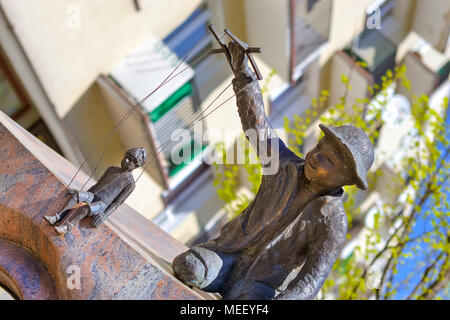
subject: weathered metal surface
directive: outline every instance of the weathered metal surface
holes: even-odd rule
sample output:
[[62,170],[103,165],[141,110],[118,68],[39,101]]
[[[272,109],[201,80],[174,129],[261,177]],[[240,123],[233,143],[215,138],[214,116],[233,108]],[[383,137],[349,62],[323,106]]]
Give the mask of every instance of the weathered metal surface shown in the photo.
[[[45,266],[55,286],[56,296],[60,299],[199,299],[198,295],[161,268],[146,259],[105,224],[94,230],[87,221],[83,221],[69,233],[63,236],[57,234],[53,228],[43,219],[43,215],[53,214],[62,207],[67,200],[66,187],[52,171],[59,173],[67,182],[76,169],[43,145],[43,144],[20,128],[2,113],[0,113],[0,196],[0,238],[15,243],[24,248]],[[80,267],[80,289],[69,289],[66,281],[70,275],[71,266]],[[163,235],[161,241],[171,237],[156,228],[150,228],[146,232],[151,232],[155,229],[157,234]],[[42,159],[53,158],[51,170],[44,165]],[[14,281],[22,282],[20,278],[14,277]],[[39,153],[40,160],[32,154]],[[119,215],[120,208],[114,213]]]
[[[132,242],[162,258],[167,262],[171,262],[175,256],[186,250],[186,246],[172,237],[157,226],[129,207],[124,204],[120,209],[112,213],[108,220],[104,223],[113,225],[118,229],[127,237],[127,241]],[[73,164],[52,150],[51,150],[5,115],[4,113],[0,112],[0,123],[4,125],[11,134],[18,139],[23,146],[46,168],[60,181],[67,186],[78,169]],[[82,184],[88,179],[88,176],[81,170],[71,185],[76,188],[81,188]],[[9,185],[8,176],[2,175],[0,178],[0,192],[3,185]],[[16,174],[16,180],[22,179],[21,174]],[[87,186],[90,187],[96,182],[91,180]],[[0,149],[3,143],[0,140]]]
[[56,299],[57,295],[53,281],[45,266],[41,262],[25,249],[8,241],[0,240],[0,282],[9,288],[18,298],[27,300],[32,299],[40,300],[41,299]]

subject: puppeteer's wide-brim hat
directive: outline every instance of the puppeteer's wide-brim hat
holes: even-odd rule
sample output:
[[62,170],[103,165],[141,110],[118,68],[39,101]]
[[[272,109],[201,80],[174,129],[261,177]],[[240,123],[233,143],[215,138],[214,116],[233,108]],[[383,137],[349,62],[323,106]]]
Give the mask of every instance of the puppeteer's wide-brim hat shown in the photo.
[[374,149],[370,140],[364,131],[352,125],[345,125],[336,127],[326,126],[322,124],[319,124],[320,129],[325,133],[325,135],[331,138],[341,150],[347,164],[349,164],[353,172],[356,186],[361,189],[365,190],[368,186],[366,174],[374,162]]

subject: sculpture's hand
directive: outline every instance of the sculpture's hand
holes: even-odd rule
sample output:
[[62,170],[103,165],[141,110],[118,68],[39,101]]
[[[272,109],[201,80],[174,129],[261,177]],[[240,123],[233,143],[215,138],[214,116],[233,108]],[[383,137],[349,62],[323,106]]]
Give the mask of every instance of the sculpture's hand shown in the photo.
[[92,219],[91,225],[95,227],[97,227],[101,225],[106,218],[106,215],[104,213],[100,213],[95,215],[94,216]]
[[247,67],[248,59],[243,48],[240,46],[234,41],[230,41],[228,45],[228,48],[232,58],[232,64],[235,72],[238,72],[243,70]]

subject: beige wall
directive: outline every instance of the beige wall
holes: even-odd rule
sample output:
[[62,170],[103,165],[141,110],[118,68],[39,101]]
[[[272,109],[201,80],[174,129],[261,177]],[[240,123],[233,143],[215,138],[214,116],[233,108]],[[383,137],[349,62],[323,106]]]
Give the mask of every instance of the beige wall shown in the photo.
[[[341,1],[333,0],[332,5],[329,40],[327,44],[319,57],[318,65],[317,67],[321,69],[315,74],[320,80],[316,80],[320,85],[320,89],[326,89],[333,93],[336,87],[336,82],[340,82],[340,75],[336,79],[336,71],[332,57],[337,51],[342,49],[352,41],[359,33],[363,31],[366,26],[365,20],[367,7],[375,1],[373,0],[349,0]],[[342,85],[338,84],[338,88]]]
[[[98,85],[94,84],[88,89],[64,118],[64,122],[66,125],[66,129],[70,131],[74,138],[85,158],[90,153],[96,144],[103,137],[107,135],[114,125],[111,117],[107,109]],[[109,165],[119,165],[125,148],[121,143],[117,135],[113,135],[108,146],[105,151],[102,161],[100,161],[94,177],[99,178]],[[83,169],[88,175],[95,166],[103,151],[103,144],[94,150]]]
[[279,0],[275,1],[269,0],[245,0],[245,15],[247,30],[247,38],[250,45],[255,46],[259,46],[263,48],[263,52],[260,56],[267,64],[274,68],[280,77],[289,82],[290,50],[289,13],[289,2],[286,0]]
[[428,95],[435,89],[437,78],[437,74],[433,72],[425,66],[421,60],[420,56],[415,53],[411,52],[405,56],[402,62],[406,67],[406,72],[405,77],[410,80],[411,89],[410,91],[400,85],[397,92],[405,96],[410,99],[414,96],[418,97],[423,94]]
[[30,102],[36,109],[45,122],[66,158],[76,165],[82,164],[81,154],[75,145],[73,137],[70,136],[64,128],[62,121],[58,117],[46,93],[38,80],[36,73],[31,66],[27,57],[21,45],[16,37],[13,29],[0,7],[0,54],[4,55],[5,59],[10,63],[12,72],[15,74],[23,87]]
[[[396,0],[395,3],[394,7],[392,9],[392,16],[398,21],[399,21],[404,29],[409,29],[411,26],[412,21],[414,12],[415,10],[417,0]],[[383,26],[383,21],[382,23],[382,28]]]
[[[120,122],[114,134],[119,140],[124,148],[123,152],[131,148],[140,146],[145,148],[147,152],[149,161],[153,159],[157,153],[155,146],[151,142],[152,137],[150,133],[150,129],[148,117],[143,111],[140,106],[133,105],[119,90],[120,90],[111,80],[104,76],[97,79],[104,102],[107,111],[113,121],[114,127]],[[160,189],[166,187],[166,183],[157,161],[153,161],[146,167],[146,171],[155,182],[160,185]],[[93,145],[100,136],[90,143]],[[108,130],[114,130],[113,126]]]
[[[239,0],[218,0],[223,2],[223,7],[226,25],[226,26],[243,41],[247,41],[246,21],[245,12],[245,1]],[[222,32],[222,30],[219,31]]]
[[[85,157],[91,152],[99,140],[103,137],[107,136],[117,122],[111,109],[117,107],[117,105],[110,105],[111,101],[99,84],[94,83],[77,102],[64,119],[68,129],[72,133]],[[128,147],[135,146],[144,145],[148,151],[148,146],[139,135],[143,135],[143,129],[139,134],[133,135],[126,141],[122,140],[125,135],[130,135],[131,126],[136,125],[138,115],[136,114],[124,121],[125,125],[120,127],[123,128],[111,136],[110,142],[105,150],[103,158],[98,164],[98,168],[95,173],[94,178],[98,179],[110,165],[119,166],[124,154]],[[165,207],[160,196],[162,191],[161,186],[152,179],[148,173],[144,173],[138,182],[134,191],[126,201],[127,204],[144,216],[151,219]],[[82,169],[89,174],[96,165],[100,158],[106,144],[106,139],[93,151],[92,155],[88,158],[87,165]],[[142,169],[138,169],[133,172],[135,179],[140,175]]]
[[[333,91],[336,80],[340,81],[340,76],[332,75],[333,59],[330,59],[337,51],[342,49],[351,42],[353,38],[365,29],[366,25],[366,8],[374,2],[374,0],[352,0],[340,1],[334,0],[333,2],[331,22],[330,27],[330,38],[328,44],[320,56],[320,85],[322,89],[326,89]],[[397,0],[390,16],[381,22],[381,32],[398,45],[397,59],[401,59],[415,42],[417,42],[417,37],[408,37],[409,41],[404,41],[404,37],[408,34],[412,18],[409,16],[414,13],[415,1],[409,0]]]
[[[397,45],[401,45],[410,32],[412,20],[412,16],[414,15],[415,4],[414,6],[415,1],[409,0],[397,0],[394,6],[391,10],[391,14],[381,20],[381,33],[391,41]],[[399,47],[398,50],[402,50]]]
[[[289,1],[285,0],[274,1],[268,0],[245,0],[245,15],[247,30],[247,37],[250,44],[257,46],[262,46],[264,51],[261,57],[264,61],[276,70],[280,77],[289,82],[290,50],[289,25]],[[353,0],[339,1],[333,0],[332,5],[329,41],[320,57],[319,66],[322,67],[337,50],[341,49],[353,39],[356,35],[362,31],[365,26],[366,9],[374,0]]]
[[[142,11],[136,11],[133,0],[60,0],[56,1],[44,0],[0,0],[1,5],[14,29],[50,99],[53,103],[59,116],[63,117],[97,77],[101,73],[107,73],[131,51],[150,35],[164,37],[187,17],[202,2],[198,0],[178,0],[149,1]],[[80,29],[70,29],[66,24],[75,21],[69,11],[74,8],[80,8]]]
[[346,75],[349,79],[350,89],[347,93],[347,108],[351,106],[355,101],[355,99],[367,97],[367,87],[372,84],[373,78],[367,71],[356,65],[344,52],[340,51],[335,55],[333,56],[332,61],[330,75],[330,86],[329,105],[334,105],[340,102],[340,98],[346,94],[346,89],[341,80],[341,75]]
[[442,52],[446,49],[448,37],[449,37],[450,23],[450,1],[446,0],[416,0],[416,6],[412,25],[412,29],[424,38],[438,50]]
[[344,1],[334,0],[332,4],[332,8],[329,40],[328,44],[322,53],[320,59],[320,64],[322,65],[338,50],[343,48],[358,34],[365,28],[366,24],[365,18],[367,7],[375,1],[373,0],[346,0]]

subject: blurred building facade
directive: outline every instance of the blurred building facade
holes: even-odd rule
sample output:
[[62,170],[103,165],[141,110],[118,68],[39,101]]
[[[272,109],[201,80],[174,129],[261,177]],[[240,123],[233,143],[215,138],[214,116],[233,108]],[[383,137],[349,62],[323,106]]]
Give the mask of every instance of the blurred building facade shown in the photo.
[[[189,143],[194,150],[187,165],[170,162],[172,153],[181,151],[170,139],[173,132],[180,128],[191,130],[192,121],[205,115],[234,93],[227,86],[231,83],[232,73],[223,55],[207,55],[208,51],[218,45],[206,28],[212,22],[221,33],[226,26],[250,45],[263,47],[263,54],[253,54],[262,73],[266,111],[273,126],[284,139],[283,117],[302,116],[311,106],[311,98],[318,97],[322,90],[330,91],[329,106],[346,92],[340,76],[352,70],[350,99],[368,97],[367,86],[379,82],[385,71],[404,63],[415,95],[431,94],[448,83],[449,57],[450,3],[445,0],[350,0],[346,1],[326,0],[192,0],[188,1],[108,0],[67,0],[53,1],[0,0],[0,109],[78,166],[88,158],[83,170],[91,173],[105,149],[94,175],[97,179],[107,166],[118,163],[128,147],[143,145],[153,160],[141,177],[134,192],[126,203],[181,241],[191,243],[226,217],[213,186],[214,169],[202,160],[202,154],[212,151],[216,142],[224,141],[226,149],[231,149],[242,132],[234,98],[199,122],[204,132],[213,129],[223,135],[204,135],[203,139],[193,136]],[[398,149],[408,125],[383,126],[380,136],[375,169],[391,170],[388,161]],[[361,203],[365,213],[387,196],[381,186],[364,193]],[[394,113],[408,112],[411,94],[392,88]],[[183,71],[138,107],[137,103],[158,86],[187,55],[178,70]],[[316,142],[317,132],[315,123],[303,148],[306,152]],[[101,145],[88,157],[90,152],[104,136],[109,143],[106,148]],[[355,64],[354,56],[367,63],[367,69]],[[223,90],[227,90],[218,101],[210,105]],[[120,120],[128,112],[129,117],[117,127]],[[245,177],[241,182],[245,190]]]

